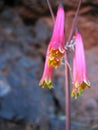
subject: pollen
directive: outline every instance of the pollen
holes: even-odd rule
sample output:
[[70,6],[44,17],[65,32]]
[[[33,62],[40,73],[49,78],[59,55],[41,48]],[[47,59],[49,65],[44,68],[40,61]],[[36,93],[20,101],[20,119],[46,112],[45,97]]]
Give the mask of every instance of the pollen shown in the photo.
[[62,61],[65,51],[60,51],[60,49],[55,49],[57,50],[51,49],[50,50],[48,54],[48,64],[49,66],[53,66],[54,68],[58,68],[58,67],[62,62]]
[[48,87],[50,89],[52,89],[53,88],[52,81],[48,79],[45,79],[42,83],[38,84],[43,88]]

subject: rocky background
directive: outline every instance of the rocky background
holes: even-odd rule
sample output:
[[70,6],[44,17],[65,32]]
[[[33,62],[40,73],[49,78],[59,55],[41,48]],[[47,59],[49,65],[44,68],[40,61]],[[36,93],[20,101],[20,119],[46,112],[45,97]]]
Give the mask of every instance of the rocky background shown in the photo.
[[[50,15],[46,0],[0,0],[0,130],[65,130],[65,123],[66,117],[65,113],[64,78],[64,66],[59,67],[59,69],[54,72],[53,80],[54,86],[54,90],[42,89],[38,86],[43,71],[46,51],[49,40],[51,36],[53,26],[53,22]],[[98,130],[98,74],[98,11],[98,4],[97,0],[82,0],[82,3],[78,19],[78,26],[80,30],[83,37],[85,50],[86,54],[88,74],[89,79],[92,85],[92,89],[86,90],[86,92],[79,98],[77,100],[71,99],[71,104],[72,108],[71,113],[72,122],[71,124],[72,130]],[[57,7],[60,1],[64,4],[64,7],[66,15],[65,23],[66,29],[66,41],[70,31],[73,18],[75,14],[76,8],[79,0],[50,0],[53,9],[55,14],[56,14]]]

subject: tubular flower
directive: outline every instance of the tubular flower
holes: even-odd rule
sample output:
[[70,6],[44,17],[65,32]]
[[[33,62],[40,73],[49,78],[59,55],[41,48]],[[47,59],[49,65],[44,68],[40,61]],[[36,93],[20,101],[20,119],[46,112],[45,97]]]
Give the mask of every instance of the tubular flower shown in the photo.
[[50,66],[54,66],[52,67],[57,68],[62,62],[63,57],[65,52],[64,43],[64,10],[62,6],[60,5],[58,8],[57,14],[54,26],[53,33],[52,37],[49,44],[48,59],[48,65]]
[[84,50],[82,38],[80,33],[78,32],[76,32],[75,46],[75,50],[73,62],[73,87],[71,95],[77,99],[77,97],[81,95],[84,91],[86,88],[91,88],[90,83],[87,79],[86,64]]
[[[42,77],[39,84],[42,88],[47,87],[50,89],[53,88],[52,81],[52,75],[53,67],[52,66],[48,66],[48,59],[46,55],[46,58],[44,70]],[[48,52],[48,51],[47,50],[47,52]]]

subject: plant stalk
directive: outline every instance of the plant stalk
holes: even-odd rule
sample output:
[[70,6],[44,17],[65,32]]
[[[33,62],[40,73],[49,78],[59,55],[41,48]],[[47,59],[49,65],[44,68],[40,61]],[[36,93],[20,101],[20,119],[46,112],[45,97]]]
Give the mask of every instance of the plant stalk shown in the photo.
[[[66,130],[71,130],[71,118],[70,105],[71,101],[70,100],[70,80],[69,69],[68,64],[65,64],[65,79],[66,77],[65,82],[65,105],[66,119]],[[66,59],[65,63],[66,61],[69,62],[68,57],[68,52],[65,57],[65,61]]]
[[52,9],[51,5],[49,0],[47,0],[47,2],[51,16],[52,16],[53,24],[55,21],[55,16]]
[[70,42],[72,38],[74,31],[77,21],[77,19],[79,11],[81,4],[82,0],[80,0],[75,14],[75,17],[74,17],[71,29],[68,39],[67,44],[70,44]]

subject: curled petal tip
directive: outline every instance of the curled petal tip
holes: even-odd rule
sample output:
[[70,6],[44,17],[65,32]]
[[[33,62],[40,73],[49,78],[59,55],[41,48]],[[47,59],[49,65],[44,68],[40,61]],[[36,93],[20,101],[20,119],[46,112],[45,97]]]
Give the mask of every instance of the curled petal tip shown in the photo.
[[77,81],[74,87],[73,88],[71,95],[73,97],[76,99],[84,92],[86,88],[91,88],[91,86],[89,82],[85,81],[83,81],[80,85]]

